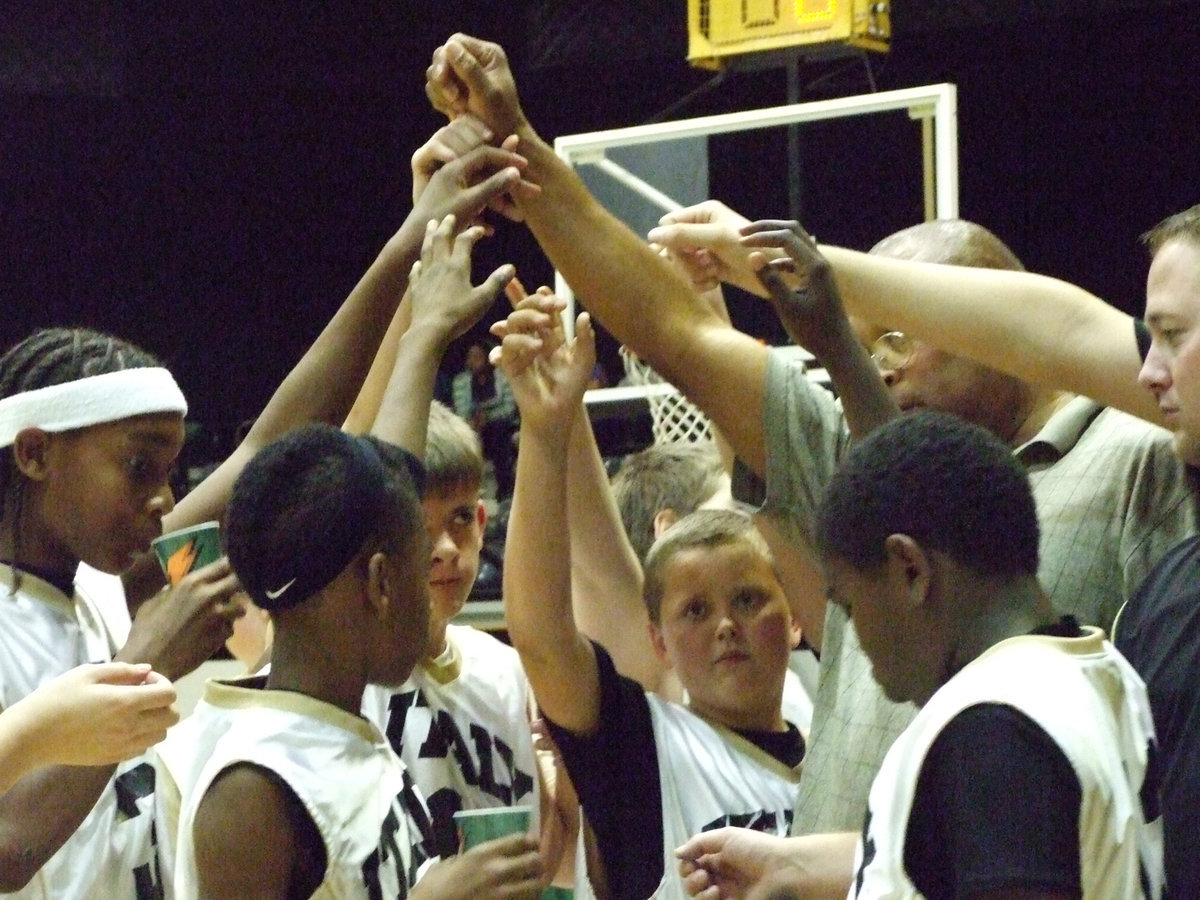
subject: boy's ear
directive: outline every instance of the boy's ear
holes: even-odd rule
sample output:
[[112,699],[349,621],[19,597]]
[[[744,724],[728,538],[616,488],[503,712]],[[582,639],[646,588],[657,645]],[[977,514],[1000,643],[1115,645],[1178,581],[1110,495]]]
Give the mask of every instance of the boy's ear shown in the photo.
[[647,628],[651,643],[659,660],[668,668],[673,668],[673,661],[671,660],[663,638],[662,629],[652,622],[647,622]]
[[923,604],[928,596],[932,579],[932,566],[930,558],[918,542],[909,535],[901,534],[891,534],[885,540],[885,552],[888,584],[894,589],[894,596],[905,598],[906,604],[915,607]]
[[50,435],[42,429],[30,427],[22,430],[17,434],[13,446],[13,455],[18,470],[27,477],[33,480],[40,481],[45,478],[49,467],[48,458]]
[[670,507],[659,510],[656,514],[652,522],[654,537],[657,540],[667,529],[678,521],[680,517],[676,510]]
[[389,612],[391,587],[386,554],[380,550],[374,552],[367,561],[367,601],[375,617],[381,621],[386,618]]
[[475,515],[477,527],[482,531],[483,531],[486,525],[488,517],[485,505],[480,498],[476,503],[476,510]]

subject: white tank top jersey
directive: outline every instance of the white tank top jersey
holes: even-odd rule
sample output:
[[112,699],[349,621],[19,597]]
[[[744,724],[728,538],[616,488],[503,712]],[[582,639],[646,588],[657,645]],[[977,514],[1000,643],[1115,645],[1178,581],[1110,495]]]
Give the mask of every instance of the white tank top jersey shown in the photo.
[[473,627],[447,625],[447,649],[438,660],[420,664],[400,690],[370,685],[364,694],[363,714],[383,732],[403,761],[428,804],[442,854],[453,853],[458,846],[452,814],[461,809],[478,809],[531,804],[537,828],[539,795],[529,711],[530,698],[527,680],[515,650],[492,636]]
[[[745,827],[779,836],[787,836],[796,802],[799,773],[735,733],[710,723],[681,706],[648,694],[662,792],[664,877],[650,898],[657,900],[688,900],[673,851],[698,833],[726,826]],[[582,827],[576,850],[575,900],[595,900],[596,894],[588,878]]]
[[360,717],[300,694],[245,687],[243,683],[208,682],[204,699],[189,718],[174,730],[162,746],[161,765],[169,770],[179,794],[179,817],[175,835],[173,883],[177,900],[192,900],[199,896],[192,835],[193,822],[204,793],[219,773],[244,761],[268,769],[286,783],[304,805],[325,842],[327,861],[325,878],[312,897],[316,900],[377,897],[404,898],[423,870],[431,837],[426,809],[403,765],[378,730]]
[[[80,826],[21,891],[0,896],[33,900],[93,900],[99,896],[116,900],[149,900],[159,896],[159,880],[153,833],[154,771],[145,755],[121,764]],[[79,587],[70,599],[49,583],[27,573],[20,573],[20,587],[13,590],[15,573],[9,566],[0,564],[0,706],[8,707],[50,679],[80,664],[110,661],[115,650],[110,630],[99,611],[102,607],[124,606],[124,596],[118,578],[107,582],[120,596],[98,598]]]
[[[1081,638],[1024,635],[1000,642],[969,664],[940,688],[891,747],[871,788],[864,837],[858,843],[850,900],[920,897],[904,869],[904,839],[922,762],[939,733],[959,712],[979,703],[1008,704],[1026,715],[1049,735],[1073,766],[1083,790],[1079,821],[1082,895],[1085,900],[1129,900],[1138,896],[1158,900],[1162,892],[1162,850],[1161,821],[1146,822],[1139,796],[1146,773],[1153,726],[1144,686],[1130,665],[1104,638],[1099,629],[1087,628]],[[1142,892],[1142,877],[1149,882],[1149,893]]]

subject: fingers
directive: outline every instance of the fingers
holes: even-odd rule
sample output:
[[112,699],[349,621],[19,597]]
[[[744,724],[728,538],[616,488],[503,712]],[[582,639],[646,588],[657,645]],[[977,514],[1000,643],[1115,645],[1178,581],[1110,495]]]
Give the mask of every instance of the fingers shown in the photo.
[[503,264],[495,270],[475,289],[475,292],[482,300],[486,298],[489,302],[498,295],[506,283],[511,281],[515,272],[515,267],[510,264]]
[[582,353],[589,372],[594,364],[595,358],[595,333],[591,323],[590,316],[587,312],[581,312],[576,319],[576,330],[575,345],[577,354]]
[[515,309],[528,295],[527,291],[520,279],[515,276],[505,286],[505,294],[510,303]]
[[723,243],[728,245],[735,235],[725,226],[709,223],[677,223],[658,226],[650,230],[646,236],[649,241],[676,252],[689,250],[708,249]]
[[720,218],[733,219],[742,218],[718,200],[707,200],[697,204],[668,213],[660,218],[660,225],[669,225],[679,223],[685,223],[696,224],[713,222]]
[[78,666],[70,672],[72,680],[77,677],[83,681],[97,684],[120,685],[143,685],[150,677],[161,678],[147,663],[108,662]]
[[778,302],[786,303],[791,298],[792,290],[784,281],[780,273],[773,266],[763,266],[757,270],[757,276],[770,295],[772,299]]

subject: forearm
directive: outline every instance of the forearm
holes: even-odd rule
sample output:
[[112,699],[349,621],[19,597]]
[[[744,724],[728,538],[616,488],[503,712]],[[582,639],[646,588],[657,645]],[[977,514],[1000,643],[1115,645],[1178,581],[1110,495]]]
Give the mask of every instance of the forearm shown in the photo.
[[386,332],[356,399],[343,425],[343,429],[352,434],[362,434],[368,432],[377,416],[395,364],[400,338],[407,330],[411,322],[411,306],[410,295],[406,292]]
[[[842,410],[851,434],[857,441],[880,425],[899,415],[900,410],[883,380],[877,367],[851,329],[845,318],[817,341],[810,340],[808,348],[825,369],[842,403]],[[780,319],[787,325],[787,314],[781,311]]]
[[779,858],[779,864],[763,882],[772,887],[793,887],[807,900],[844,900],[850,889],[854,874],[854,860],[858,837],[857,833],[846,832],[797,837],[786,840],[787,852]]
[[530,177],[542,186],[541,194],[521,200],[527,223],[547,255],[589,311],[620,341],[628,346],[655,369],[677,385],[692,360],[688,335],[699,326],[723,325],[717,316],[701,301],[672,264],[656,255],[643,240],[596,202],[576,174],[547,144],[531,134],[522,135],[521,147],[530,161]]
[[54,766],[27,774],[0,798],[0,891],[9,892],[21,889],[74,833],[95,805],[113,774],[114,767],[72,767]]
[[1152,396],[1135,381],[1141,364],[1130,317],[1080,288],[1056,279],[1020,272],[928,264],[889,259],[833,247],[820,248],[830,262],[848,312],[886,328],[904,331],[933,345],[1035,383],[1070,390],[1160,424],[1162,420]]
[[562,272],[583,303],[608,330],[670,382],[680,389],[722,429],[734,449],[756,472],[765,465],[762,437],[761,402],[768,350],[756,340],[730,327],[683,281],[676,270],[594,200],[574,173],[540,140],[536,146],[520,145],[530,158],[531,178],[542,184],[542,193],[521,203],[528,222],[552,263]]
[[400,337],[392,370],[371,430],[374,436],[405,449],[419,458],[424,458],[429,411],[438,366],[449,339],[449,335],[435,328],[414,326],[410,328]]
[[571,604],[571,552],[567,518],[566,443],[562,436],[540,432],[524,424],[521,433],[521,449],[517,458],[515,486],[506,541],[503,580],[507,629],[513,645],[518,651],[540,707],[548,717],[570,731],[590,731],[598,717],[599,698],[598,677],[592,647],[576,627]]
[[21,701],[0,713],[0,795],[26,773],[42,764],[43,747],[42,732],[36,714],[27,710],[25,701]]
[[642,569],[623,527],[585,406],[580,408],[572,425],[568,457],[569,496],[567,504],[571,554],[571,577],[574,617],[579,631],[607,648],[619,672],[638,681],[646,691],[658,691],[664,670],[653,649],[647,632],[648,616],[642,600]]

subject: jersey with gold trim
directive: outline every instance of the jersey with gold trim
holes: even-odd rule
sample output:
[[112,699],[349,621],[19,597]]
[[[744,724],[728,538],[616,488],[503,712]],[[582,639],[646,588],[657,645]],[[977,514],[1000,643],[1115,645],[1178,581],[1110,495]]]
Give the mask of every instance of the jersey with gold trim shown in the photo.
[[[653,727],[662,795],[664,876],[651,897],[666,900],[686,900],[687,896],[673,850],[698,833],[727,826],[744,827],[780,836],[788,835],[798,791],[798,773],[744,738],[727,729],[713,725],[683,707],[647,693]],[[575,900],[593,900],[597,896],[587,876],[586,849],[582,829],[576,852]]]
[[260,689],[261,679],[247,679],[236,683],[208,682],[204,699],[164,743],[160,756],[179,792],[179,820],[175,832],[174,887],[177,900],[199,897],[192,828],[202,797],[218,774],[237,763],[251,763],[274,772],[291,789],[309,813],[328,851],[325,878],[312,897],[316,900],[369,897],[404,898],[415,883],[424,862],[431,857],[429,819],[419,793],[398,757],[375,727],[359,717],[298,693]]
[[447,650],[438,660],[422,662],[399,691],[370,685],[364,695],[363,714],[380,728],[401,757],[427,802],[441,855],[455,854],[458,843],[452,814],[459,810],[531,804],[535,830],[538,816],[538,795],[533,742],[529,721],[529,688],[517,654],[511,647],[479,629],[450,624],[446,631]]
[[920,897],[904,869],[904,841],[918,778],[926,754],[942,729],[961,711],[981,703],[1004,703],[1023,713],[1047,733],[1071,763],[1083,790],[1079,826],[1082,895],[1089,900],[1128,900],[1135,897],[1160,898],[1162,890],[1161,820],[1147,821],[1140,799],[1153,741],[1153,726],[1145,689],[1135,672],[1096,628],[1086,628],[1083,637],[1069,638],[1029,635],[1002,640],[964,668],[938,690],[891,747],[872,786],[863,838],[859,841],[850,898],[911,898]]

